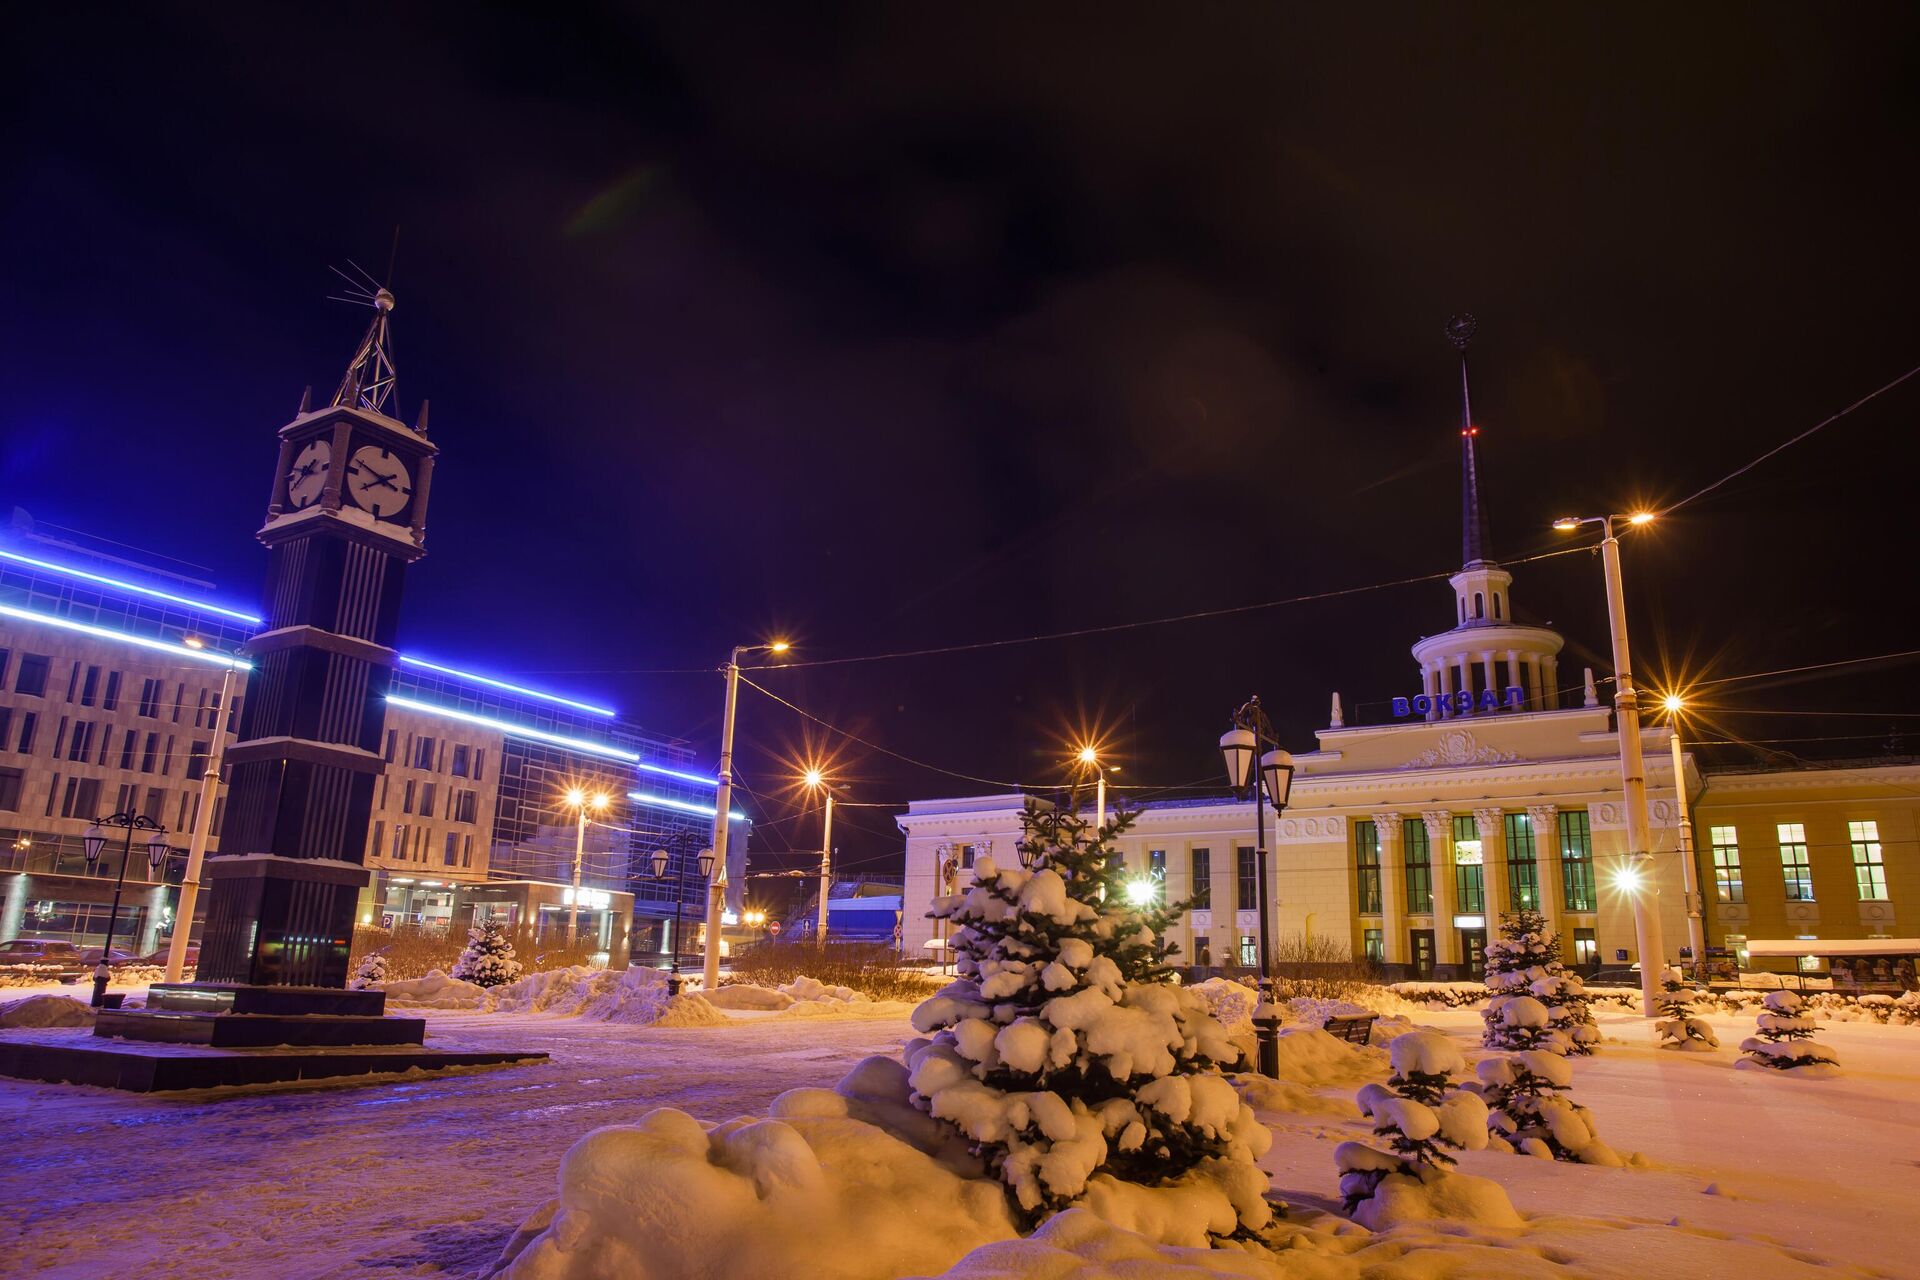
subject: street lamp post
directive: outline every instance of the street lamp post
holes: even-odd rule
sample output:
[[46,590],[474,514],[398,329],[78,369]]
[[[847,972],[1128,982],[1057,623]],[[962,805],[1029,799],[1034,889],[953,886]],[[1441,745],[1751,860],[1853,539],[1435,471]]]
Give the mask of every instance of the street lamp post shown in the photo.
[[726,868],[732,773],[732,760],[740,658],[745,654],[759,652],[785,654],[791,647],[787,641],[777,640],[766,644],[734,647],[724,668],[725,690],[712,846],[714,859],[708,882],[706,918],[706,942],[703,969],[703,986],[709,991],[718,989],[723,907],[727,873]]
[[831,784],[827,783],[821,770],[813,767],[807,770],[803,778],[804,785],[811,791],[824,791],[825,797],[820,875],[819,904],[816,942],[823,944],[827,941],[829,925],[829,896],[831,883],[832,827],[835,795]]
[[[181,885],[174,925],[169,944],[165,973],[165,982],[176,983],[183,981],[185,956],[190,942],[201,874],[222,775],[227,721],[232,715],[232,691],[238,666],[230,661],[223,677],[212,744],[190,836],[188,858]],[[190,635],[185,642],[190,648],[204,648],[204,641]]]
[[576,849],[572,872],[572,890],[570,900],[567,938],[569,947],[575,946],[582,885],[585,837],[589,811],[604,813],[611,803],[611,797],[603,792],[587,793],[584,789],[576,787],[566,792],[565,803],[577,812],[576,835]]
[[[1277,820],[1288,804],[1295,767],[1292,756],[1279,746],[1278,738],[1256,695],[1233,714],[1233,727],[1219,739],[1230,785],[1237,794],[1251,789],[1256,807],[1255,823],[1258,921],[1258,969],[1259,997],[1253,1017],[1258,1047],[1257,1070],[1268,1077],[1278,1077],[1278,1018],[1269,953],[1271,941],[1265,803],[1271,800]],[[1269,748],[1260,757],[1258,770],[1252,769],[1254,758],[1263,746]]]
[[1678,821],[1678,842],[1681,858],[1690,952],[1696,981],[1706,982],[1703,901],[1686,789],[1680,732],[1680,714],[1684,707],[1683,699],[1677,695],[1668,695],[1662,703],[1669,716],[1670,742]]
[[1096,781],[1096,832],[1104,827],[1106,804],[1106,790],[1105,771],[1099,760],[1097,749],[1091,745],[1084,745],[1077,753],[1076,760],[1080,765],[1089,769],[1094,773]]
[[[680,966],[682,913],[686,884],[686,863],[683,838],[678,844],[682,857],[676,875],[673,930],[671,946],[669,989],[670,995],[678,995],[681,983]],[[651,855],[649,869],[654,880],[664,878],[671,861],[667,850],[659,849]],[[706,851],[698,856],[698,868],[703,881],[711,876],[714,863],[714,853]]]
[[[1619,549],[1612,516],[1563,518],[1554,522],[1554,529],[1567,533],[1589,523],[1602,526],[1601,546],[1615,674],[1615,704],[1632,876],[1628,877],[1628,892],[1632,901],[1640,965],[1644,1017],[1657,1016],[1665,951],[1652,879],[1643,873],[1652,847],[1637,695],[1631,675]],[[1654,518],[1651,512],[1640,512],[1626,518],[1632,526],[1644,525]]]
[[98,820],[89,826],[83,837],[83,846],[89,871],[94,869],[108,838],[103,827],[124,827],[123,854],[119,867],[101,958],[95,970],[91,1005],[95,1008],[103,1008],[110,975],[110,959],[127,864],[130,859],[132,835],[136,829],[151,832],[147,845],[150,867],[157,872],[170,852],[165,828],[150,818],[130,812],[120,812]]

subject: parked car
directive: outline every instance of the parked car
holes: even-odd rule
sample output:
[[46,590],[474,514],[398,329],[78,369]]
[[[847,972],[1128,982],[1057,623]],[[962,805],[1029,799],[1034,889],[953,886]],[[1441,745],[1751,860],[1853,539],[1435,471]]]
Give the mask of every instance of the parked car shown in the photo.
[[[134,951],[121,947],[115,946],[106,962],[111,966],[116,966],[137,962],[141,959]],[[103,948],[93,946],[82,953],[83,962],[91,969],[101,963]]]
[[79,948],[69,941],[22,938],[0,944],[0,972],[16,977],[46,977],[65,983],[78,982],[90,969]]
[[[139,963],[164,968],[168,962],[169,945],[162,945],[153,952],[139,959]],[[183,967],[190,969],[197,967],[200,945],[189,943],[184,952]]]

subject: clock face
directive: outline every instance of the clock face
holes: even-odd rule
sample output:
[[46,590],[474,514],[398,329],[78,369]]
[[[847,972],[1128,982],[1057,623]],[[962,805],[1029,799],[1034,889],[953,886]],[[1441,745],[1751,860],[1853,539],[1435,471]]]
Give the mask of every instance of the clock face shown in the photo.
[[411,479],[408,469],[401,459],[387,450],[373,445],[366,445],[354,450],[346,475],[346,488],[353,501],[379,518],[388,518],[405,507],[410,497]]
[[296,509],[308,507],[321,496],[327,480],[331,461],[330,445],[327,441],[315,439],[306,444],[295,459],[293,468],[287,477],[287,494],[290,504]]

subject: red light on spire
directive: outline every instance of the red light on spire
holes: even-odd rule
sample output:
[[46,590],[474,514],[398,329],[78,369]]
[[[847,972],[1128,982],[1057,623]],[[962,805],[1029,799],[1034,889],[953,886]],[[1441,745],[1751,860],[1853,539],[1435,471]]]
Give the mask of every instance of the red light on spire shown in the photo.
[[1476,426],[1471,426],[1462,430],[1463,437],[1477,437],[1479,428]]

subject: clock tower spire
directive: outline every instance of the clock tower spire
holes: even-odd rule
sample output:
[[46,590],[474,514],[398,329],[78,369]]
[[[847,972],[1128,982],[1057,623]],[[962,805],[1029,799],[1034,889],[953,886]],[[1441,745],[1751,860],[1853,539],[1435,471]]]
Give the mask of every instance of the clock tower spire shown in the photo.
[[206,863],[212,887],[198,982],[259,986],[344,987],[357,897],[369,878],[363,864],[374,788],[385,767],[380,751],[405,569],[424,554],[425,515],[436,448],[426,437],[424,420],[414,428],[391,416],[395,378],[389,324],[395,297],[383,287],[370,296],[375,315],[329,405],[304,410],[279,430],[278,460],[259,540],[268,547],[267,626],[248,645],[256,669],[249,681],[235,744],[226,753],[230,787],[219,855]]

